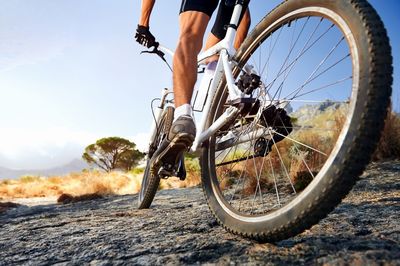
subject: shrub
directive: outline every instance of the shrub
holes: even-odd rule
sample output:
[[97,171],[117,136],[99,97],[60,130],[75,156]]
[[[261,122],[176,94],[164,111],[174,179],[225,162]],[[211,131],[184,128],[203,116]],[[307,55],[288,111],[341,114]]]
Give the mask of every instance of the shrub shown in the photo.
[[130,171],[131,174],[136,175],[143,174],[145,169],[143,168],[141,168],[137,167]]
[[96,193],[80,195],[81,196],[74,196],[70,194],[64,193],[58,197],[57,202],[61,204],[75,203],[76,202],[92,200],[99,199],[103,198],[100,194]]
[[187,187],[190,186],[195,186],[201,183],[201,170],[200,166],[199,161],[197,158],[193,158],[187,157],[189,158],[185,158],[185,164],[187,175],[185,181]]
[[373,160],[376,161],[387,159],[400,159],[400,116],[392,111],[391,107],[385,120],[385,125],[379,142],[378,143],[377,148],[373,155]]
[[31,176],[27,175],[25,176],[21,176],[19,179],[20,182],[25,183],[29,183],[39,181],[42,179],[38,176]]

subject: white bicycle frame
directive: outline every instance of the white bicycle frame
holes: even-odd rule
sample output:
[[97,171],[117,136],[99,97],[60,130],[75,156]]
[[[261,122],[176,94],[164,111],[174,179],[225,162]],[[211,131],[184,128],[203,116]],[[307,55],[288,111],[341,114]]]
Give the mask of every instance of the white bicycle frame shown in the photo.
[[[232,71],[233,63],[232,65],[231,57],[235,52],[233,45],[236,34],[236,30],[242,10],[242,4],[238,3],[235,6],[225,38],[215,45],[207,50],[199,54],[198,59],[198,65],[204,65],[206,59],[214,55],[219,54],[219,57],[214,76],[208,87],[201,87],[197,90],[202,91],[208,90],[208,95],[202,113],[204,114],[208,114],[211,108],[211,104],[219,84],[224,74],[225,76],[228,89],[229,100],[233,101],[238,99],[251,97],[246,95],[236,86]],[[210,127],[206,128],[207,117],[206,115],[202,115],[200,122],[196,125],[197,133],[191,149],[191,151],[195,153],[200,147],[202,142],[206,140],[224,125],[239,112],[239,109],[231,105]],[[173,92],[168,89],[163,89],[160,104],[156,109],[155,114],[155,120],[152,125],[151,130],[150,145],[156,136],[157,130],[157,124],[161,117],[162,112],[167,105],[166,97]],[[159,45],[158,49],[167,54],[173,56],[174,52],[167,48]]]

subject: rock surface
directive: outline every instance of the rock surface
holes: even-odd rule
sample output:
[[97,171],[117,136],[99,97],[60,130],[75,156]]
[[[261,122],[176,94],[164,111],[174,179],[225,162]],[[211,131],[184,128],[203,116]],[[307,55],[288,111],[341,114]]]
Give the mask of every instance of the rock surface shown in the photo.
[[300,265],[304,264],[345,265],[400,265],[400,161],[393,161],[379,164],[372,164],[343,202],[326,218],[309,230],[293,238],[271,244],[262,244],[230,234],[215,222],[209,211],[200,188],[169,190],[159,191],[151,210],[136,210],[137,195],[113,196],[100,199],[63,205],[22,206],[8,211],[0,215],[0,265],[25,264],[92,264],[96,265],[115,264],[196,264],[200,263],[233,264],[243,264]]

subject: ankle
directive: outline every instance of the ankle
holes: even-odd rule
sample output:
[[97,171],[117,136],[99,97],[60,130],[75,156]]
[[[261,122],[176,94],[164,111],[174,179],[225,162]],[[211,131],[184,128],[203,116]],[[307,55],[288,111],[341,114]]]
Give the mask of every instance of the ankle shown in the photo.
[[193,118],[193,113],[192,106],[189,104],[183,104],[175,109],[174,116],[174,122],[181,116],[188,116],[192,118]]

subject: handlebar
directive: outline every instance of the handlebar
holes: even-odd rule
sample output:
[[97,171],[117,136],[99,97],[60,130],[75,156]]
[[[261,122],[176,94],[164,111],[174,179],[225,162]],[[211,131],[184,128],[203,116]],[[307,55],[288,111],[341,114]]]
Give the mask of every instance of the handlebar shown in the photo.
[[168,66],[171,71],[173,71],[171,67],[168,63],[166,59],[165,58],[165,54],[167,53],[171,55],[172,57],[174,54],[174,52],[173,52],[169,49],[159,44],[159,42],[156,42],[152,50],[147,50],[141,51],[140,55],[141,54],[147,53],[150,54],[155,54],[161,58]]
[[159,45],[158,41],[157,43],[156,41],[155,45],[154,45],[152,50],[147,50],[141,51],[140,55],[141,54],[147,53],[151,54],[155,54],[162,58],[164,62],[165,60],[164,55],[166,54],[162,52],[162,51],[158,49]]

